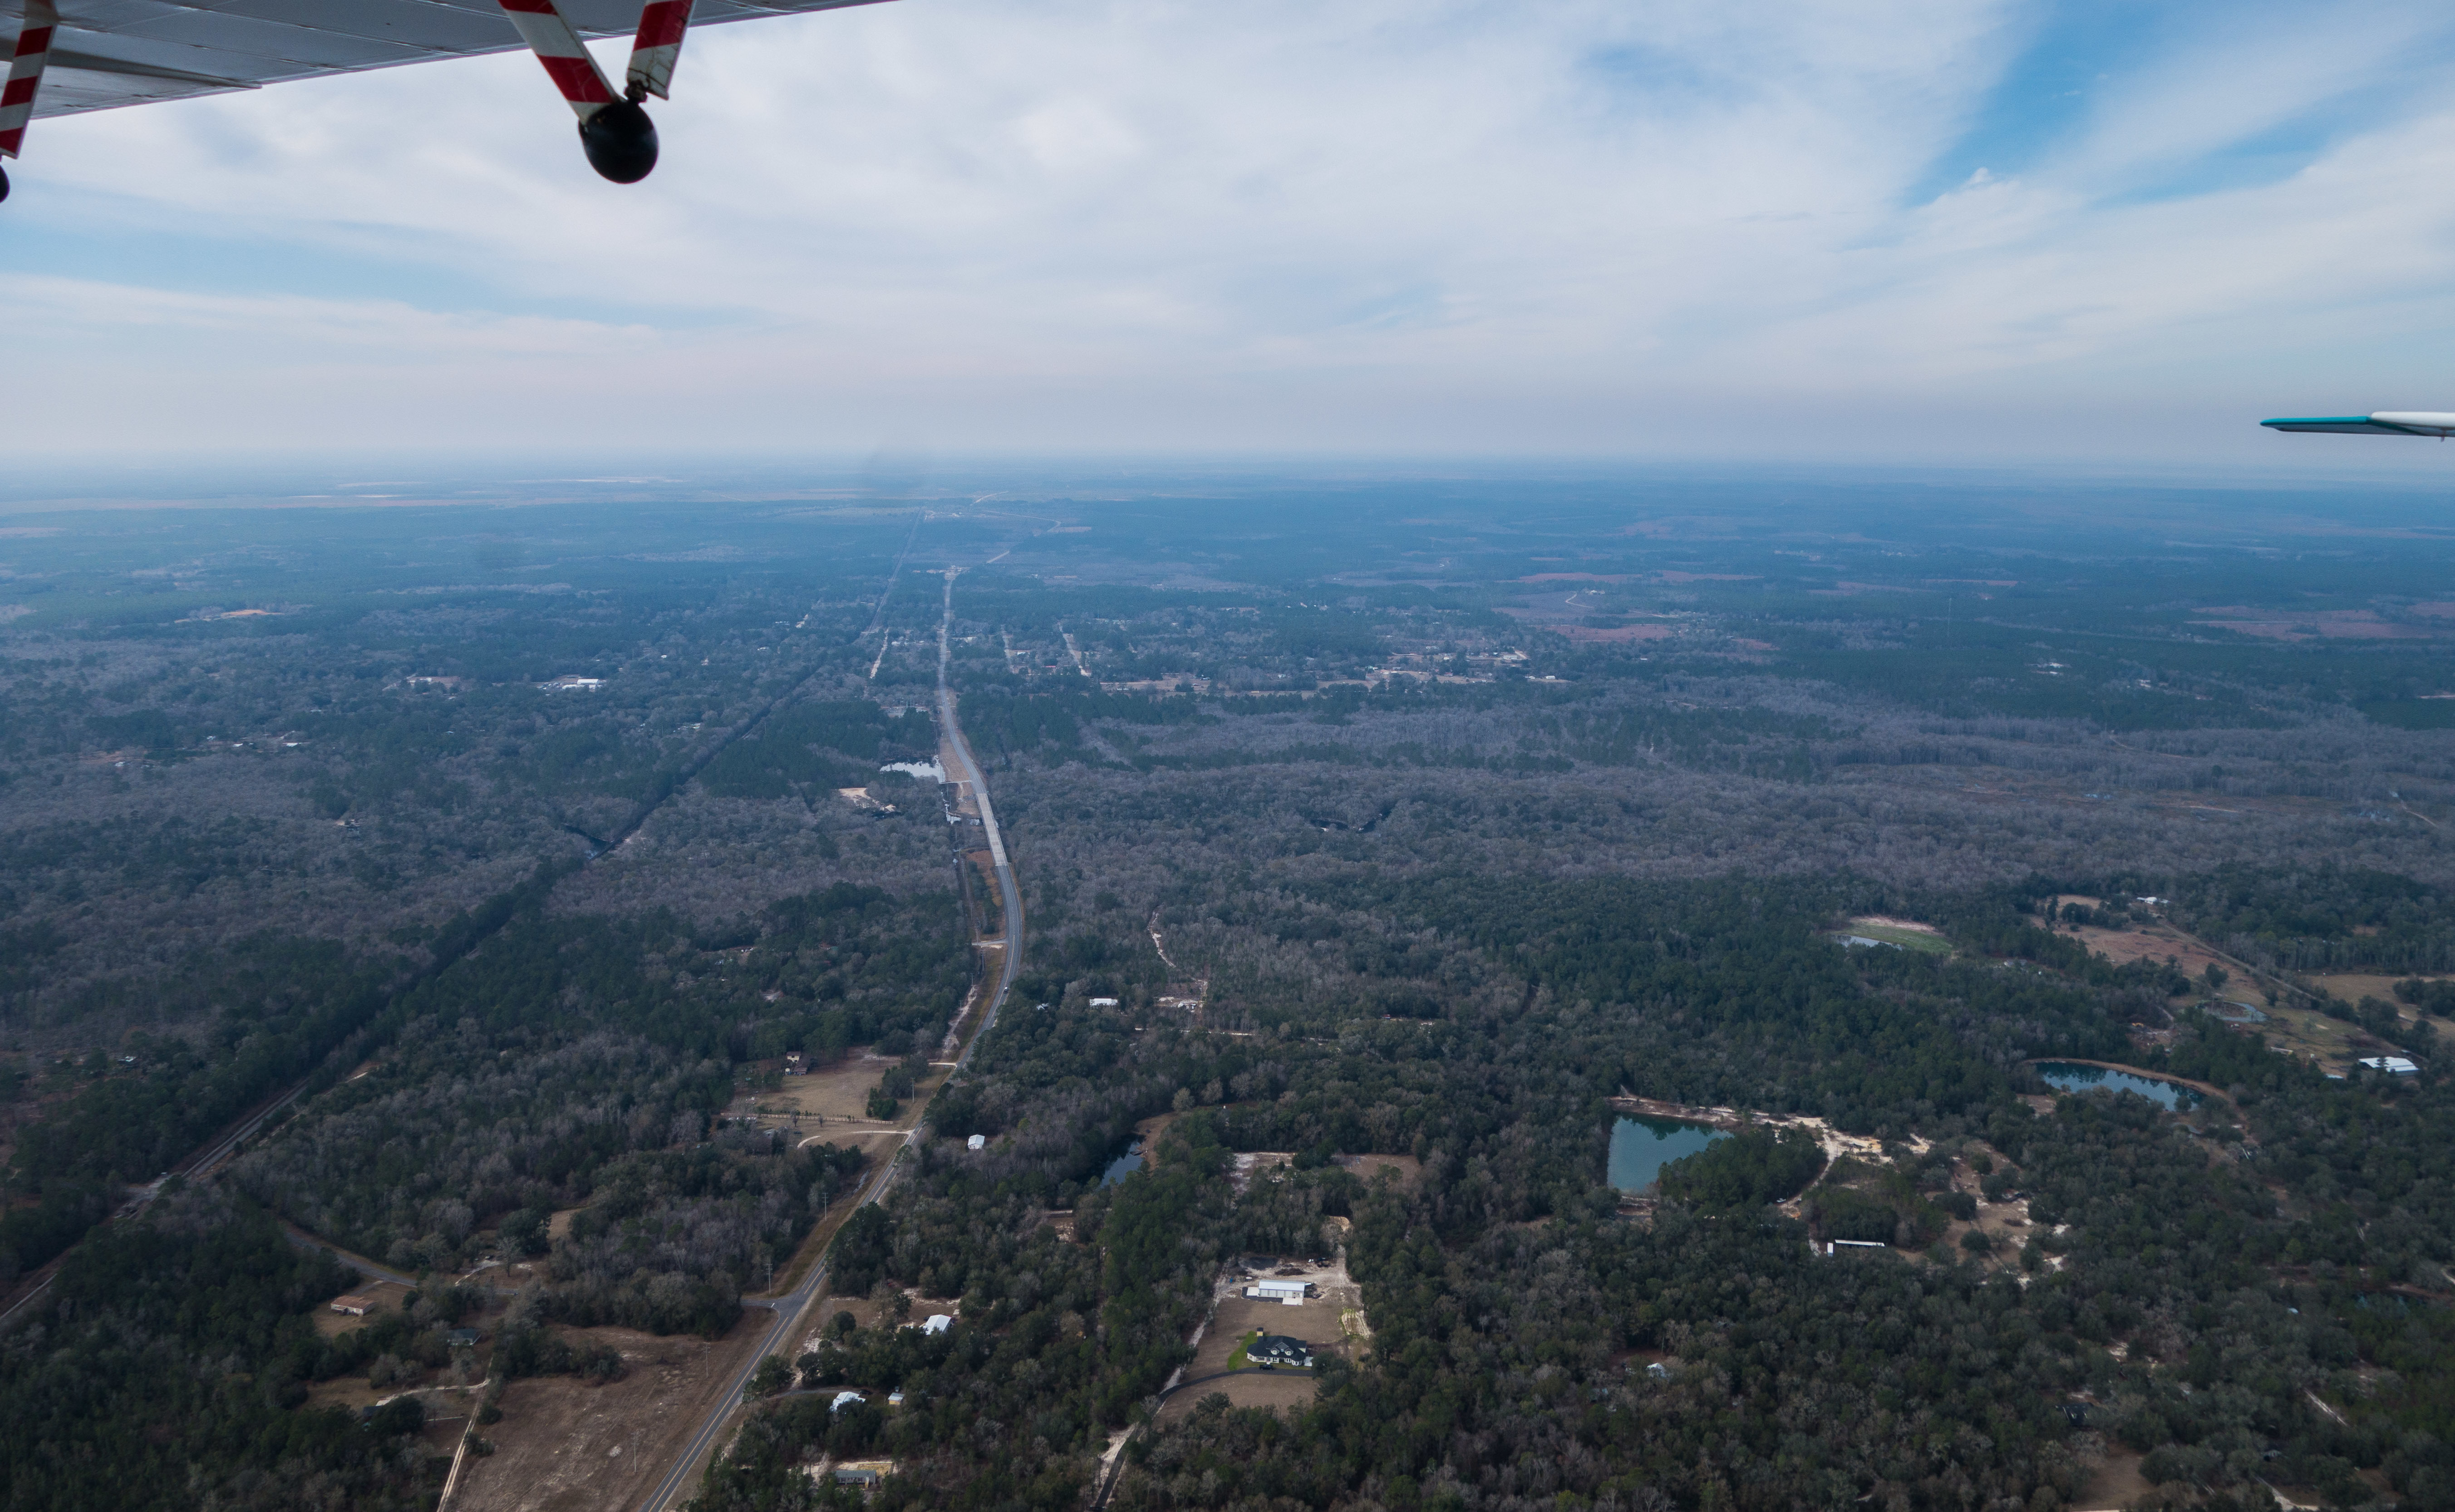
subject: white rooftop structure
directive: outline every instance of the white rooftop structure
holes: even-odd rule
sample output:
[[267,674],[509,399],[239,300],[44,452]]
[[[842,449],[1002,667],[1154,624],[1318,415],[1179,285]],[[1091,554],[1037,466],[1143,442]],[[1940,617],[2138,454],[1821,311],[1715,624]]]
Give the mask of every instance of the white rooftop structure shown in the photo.
[[985,1147],[985,1136],[979,1134],[972,1134],[967,1140],[967,1149],[978,1152]]
[[858,1391],[847,1390],[839,1393],[834,1399],[829,1409],[831,1413],[840,1410],[847,1404],[863,1402],[866,1399]]
[[1301,1300],[1308,1292],[1308,1283],[1300,1280],[1258,1280],[1246,1294],[1249,1299],[1264,1300]]
[[936,1314],[930,1316],[922,1326],[924,1334],[933,1335],[944,1332],[950,1327],[953,1320],[951,1315]]
[[2365,1068],[2396,1075],[2416,1075],[2419,1069],[2416,1063],[2406,1058],[2390,1056],[2360,1059],[2359,1064]]
[[1096,1008],[1103,1007],[1114,1007],[1119,1005],[1119,999],[1112,997],[1097,997],[1089,998],[1089,1005]]

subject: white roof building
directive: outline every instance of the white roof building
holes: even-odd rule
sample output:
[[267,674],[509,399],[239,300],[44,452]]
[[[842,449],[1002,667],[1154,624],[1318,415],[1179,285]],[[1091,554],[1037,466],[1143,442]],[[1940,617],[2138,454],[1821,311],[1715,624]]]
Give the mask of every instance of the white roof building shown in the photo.
[[841,1392],[834,1398],[829,1409],[831,1413],[838,1411],[847,1404],[860,1403],[866,1400],[861,1392],[848,1390]]
[[972,1134],[966,1141],[968,1151],[978,1151],[984,1149],[986,1140],[984,1136],[980,1134]]
[[951,1315],[936,1314],[929,1317],[923,1325],[923,1331],[927,1335],[933,1335],[944,1332],[950,1327],[953,1320]]
[[2416,1063],[2406,1058],[2390,1056],[2384,1057],[2363,1058],[2359,1062],[2363,1067],[2394,1075],[2417,1075],[2419,1069]]

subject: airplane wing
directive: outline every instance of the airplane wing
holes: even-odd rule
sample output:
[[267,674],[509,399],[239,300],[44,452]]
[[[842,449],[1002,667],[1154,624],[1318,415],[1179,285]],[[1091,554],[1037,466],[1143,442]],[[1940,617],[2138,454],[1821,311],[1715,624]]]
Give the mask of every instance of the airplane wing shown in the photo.
[[[617,183],[636,183],[656,166],[659,142],[641,100],[665,97],[688,26],[838,9],[875,0],[13,0],[18,16],[0,83],[0,159],[20,155],[31,119],[257,88],[271,83],[529,48],[578,118],[583,151],[598,173]],[[619,92],[586,46],[586,40],[635,30],[630,64]],[[10,192],[7,175],[0,171],[0,201]]]
[[2282,432],[2445,437],[2455,432],[2455,413],[2421,412],[2380,412],[2363,415],[2269,419],[2260,422],[2265,427]]
[[[243,90],[292,80],[521,49],[525,43],[497,0],[56,0],[59,20],[32,113],[37,118]],[[875,0],[699,0],[690,16],[692,26],[842,8]],[[584,37],[630,34],[640,19],[640,0],[560,0],[559,9]]]

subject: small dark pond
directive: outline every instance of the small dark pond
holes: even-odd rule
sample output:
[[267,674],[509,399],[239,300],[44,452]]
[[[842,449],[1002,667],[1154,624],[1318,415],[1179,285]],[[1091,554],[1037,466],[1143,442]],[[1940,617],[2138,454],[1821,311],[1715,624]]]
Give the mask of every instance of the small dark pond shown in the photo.
[[1727,1132],[1706,1126],[1664,1119],[1621,1117],[1615,1121],[1611,1138],[1607,1173],[1610,1185],[1625,1193],[1642,1193],[1654,1187],[1664,1163],[1703,1150],[1713,1141],[1732,1137]]
[[2172,1111],[2195,1107],[2201,1099],[2199,1093],[2172,1082],[2094,1066],[2051,1061],[2039,1063],[2037,1068],[2041,1078],[2051,1086],[2065,1092],[2081,1093],[2099,1089],[2130,1093],[2151,1100]]
[[1106,1186],[1116,1184],[1144,1166],[1143,1147],[1139,1141],[1134,1141],[1126,1152],[1109,1162],[1099,1184]]

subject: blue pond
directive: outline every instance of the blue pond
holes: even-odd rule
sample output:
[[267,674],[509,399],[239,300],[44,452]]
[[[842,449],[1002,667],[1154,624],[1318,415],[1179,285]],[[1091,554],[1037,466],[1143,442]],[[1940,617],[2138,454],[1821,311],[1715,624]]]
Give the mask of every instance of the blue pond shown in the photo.
[[1668,1119],[1618,1118],[1612,1132],[1607,1170],[1609,1184],[1625,1193],[1641,1193],[1654,1187],[1664,1163],[1704,1150],[1711,1142],[1731,1137],[1728,1132]]
[[1130,1145],[1127,1151],[1111,1161],[1106,1170],[1100,1184],[1104,1186],[1116,1184],[1145,1165],[1141,1143],[1137,1141]]
[[2197,1106],[2201,1095],[2171,1082],[2093,1066],[2050,1061],[2039,1063],[2037,1068],[2044,1081],[2060,1091],[2082,1093],[2100,1089],[2130,1093],[2147,1099],[2172,1111]]

